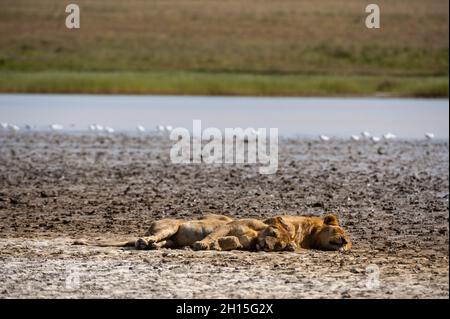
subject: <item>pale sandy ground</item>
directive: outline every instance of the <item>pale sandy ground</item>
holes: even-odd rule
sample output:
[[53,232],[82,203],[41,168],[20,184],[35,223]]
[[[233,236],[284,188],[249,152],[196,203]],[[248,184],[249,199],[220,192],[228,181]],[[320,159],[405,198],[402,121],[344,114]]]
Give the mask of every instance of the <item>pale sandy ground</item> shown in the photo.
[[1,258],[2,297],[33,298],[75,297],[80,298],[102,297],[111,298],[319,298],[419,298],[448,297],[448,269],[442,265],[449,262],[447,258],[432,259],[418,256],[413,252],[391,257],[376,251],[368,253],[357,249],[348,255],[331,252],[306,251],[298,253],[254,253],[237,251],[233,252],[198,252],[182,250],[141,251],[73,246],[69,240],[60,238],[51,240],[4,240],[0,246],[1,251],[16,251]]
[[[301,140],[283,140],[280,144],[280,170],[276,175],[261,177],[254,167],[173,166],[167,159],[168,140],[158,137],[147,138],[76,136],[38,134],[0,135],[0,298],[71,298],[75,297],[178,298],[449,298],[448,244],[448,142],[413,142],[399,141],[377,144],[339,141],[324,143]],[[141,235],[151,219],[171,216],[196,217],[205,212],[219,212],[234,217],[262,217],[280,213],[321,215],[326,212],[335,212],[353,239],[354,249],[348,253],[310,251],[274,253],[230,252],[196,252],[189,249],[181,250],[136,251],[128,249],[81,246],[71,245],[74,239],[112,238],[121,239]]]

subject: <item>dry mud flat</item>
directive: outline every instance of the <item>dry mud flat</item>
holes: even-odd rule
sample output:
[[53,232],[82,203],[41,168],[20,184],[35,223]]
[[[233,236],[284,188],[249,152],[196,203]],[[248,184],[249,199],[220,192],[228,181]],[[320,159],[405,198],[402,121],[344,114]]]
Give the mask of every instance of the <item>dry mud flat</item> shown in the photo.
[[[296,139],[281,139],[279,171],[274,175],[260,175],[255,165],[174,165],[169,162],[170,140],[157,136],[135,137],[117,135],[113,137],[28,133],[14,134],[0,133],[0,298],[31,297],[45,298],[98,297],[162,298],[167,297],[190,298],[362,298],[369,297],[392,298],[449,298],[448,245],[448,184],[449,154],[448,141],[393,141],[376,144],[365,142],[335,141],[329,143]],[[271,216],[279,213],[320,215],[327,211],[336,213],[354,241],[354,249],[348,253],[309,251],[273,253],[231,252],[196,252],[189,249],[179,250],[137,251],[128,249],[78,246],[71,245],[74,239],[116,238],[123,239],[142,234],[151,220],[166,217],[194,218],[209,212],[222,213],[236,218]]]

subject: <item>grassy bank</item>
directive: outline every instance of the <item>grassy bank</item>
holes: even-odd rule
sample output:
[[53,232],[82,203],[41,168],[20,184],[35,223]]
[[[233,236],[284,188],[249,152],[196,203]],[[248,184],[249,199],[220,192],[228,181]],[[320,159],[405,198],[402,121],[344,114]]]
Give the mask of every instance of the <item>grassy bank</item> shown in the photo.
[[0,12],[0,91],[45,92],[69,92],[207,94],[306,95],[372,94],[381,93],[416,96],[446,96],[449,71],[448,0],[380,0],[376,3],[381,7],[381,29],[367,29],[364,23],[366,2],[359,0],[278,0],[247,1],[243,0],[211,1],[203,0],[142,1],[138,0],[77,0],[81,13],[81,29],[71,31],[65,27],[65,3],[58,0],[40,0],[38,5],[35,0],[3,0]]
[[408,96],[419,97],[448,97],[448,77],[394,77],[372,76],[336,76],[304,75],[262,75],[215,73],[183,72],[75,72],[45,71],[43,72],[0,72],[0,91],[7,92],[81,93],[110,93],[133,94],[178,94],[205,95],[244,95],[267,96],[344,96],[367,95]]

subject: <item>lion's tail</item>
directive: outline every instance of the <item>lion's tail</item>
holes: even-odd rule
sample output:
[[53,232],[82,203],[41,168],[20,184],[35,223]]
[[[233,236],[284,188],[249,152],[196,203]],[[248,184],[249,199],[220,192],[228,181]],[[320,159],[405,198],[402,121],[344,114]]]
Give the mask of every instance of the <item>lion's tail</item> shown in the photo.
[[122,241],[107,241],[89,242],[82,240],[77,240],[73,242],[73,245],[85,245],[89,246],[106,247],[135,247],[135,244],[136,240]]

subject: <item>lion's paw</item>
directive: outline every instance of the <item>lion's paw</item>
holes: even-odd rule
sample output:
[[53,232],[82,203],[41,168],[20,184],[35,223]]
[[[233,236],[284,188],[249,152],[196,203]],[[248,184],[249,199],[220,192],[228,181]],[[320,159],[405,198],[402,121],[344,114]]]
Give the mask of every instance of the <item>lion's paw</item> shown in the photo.
[[149,244],[145,239],[141,238],[139,238],[135,243],[135,248],[139,250],[143,250],[148,249]]
[[232,250],[241,249],[242,247],[238,238],[234,236],[225,236],[227,237],[222,237],[218,239],[218,245],[220,248],[220,250]]
[[289,251],[293,252],[297,250],[297,245],[294,243],[290,243],[286,245],[285,250],[285,251]]
[[192,249],[197,250],[208,250],[210,246],[209,244],[201,241],[198,241],[192,244]]
[[157,242],[157,239],[154,237],[146,237],[146,240],[148,244],[153,244]]

